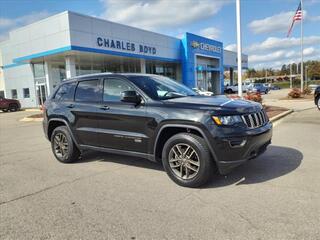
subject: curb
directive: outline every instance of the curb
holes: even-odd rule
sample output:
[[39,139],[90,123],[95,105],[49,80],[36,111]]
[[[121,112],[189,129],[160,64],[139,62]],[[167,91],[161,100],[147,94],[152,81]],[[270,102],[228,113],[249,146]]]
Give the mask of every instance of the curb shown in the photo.
[[292,108],[291,110],[288,110],[282,113],[271,118],[270,119],[271,122],[273,123],[282,118],[292,113],[293,112]]
[[25,117],[21,119],[18,121],[25,122],[40,122],[44,119],[42,118],[35,118]]

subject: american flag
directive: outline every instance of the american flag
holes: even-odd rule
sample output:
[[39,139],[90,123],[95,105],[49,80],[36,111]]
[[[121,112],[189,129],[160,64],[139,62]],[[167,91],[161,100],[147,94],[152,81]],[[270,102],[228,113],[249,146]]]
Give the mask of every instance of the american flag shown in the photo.
[[295,21],[299,21],[302,20],[302,13],[301,4],[301,0],[299,4],[299,5],[296,11],[294,17],[293,15],[293,19],[287,35],[288,38],[289,36],[290,35],[295,22]]

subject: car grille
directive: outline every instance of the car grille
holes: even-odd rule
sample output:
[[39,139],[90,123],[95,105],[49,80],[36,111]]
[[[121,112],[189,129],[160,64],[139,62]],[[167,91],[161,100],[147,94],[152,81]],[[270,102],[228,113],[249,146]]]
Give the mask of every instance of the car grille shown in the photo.
[[264,110],[261,110],[260,112],[248,114],[246,115],[242,115],[241,117],[243,121],[247,126],[247,127],[252,128],[257,128],[262,126],[266,124],[269,120]]

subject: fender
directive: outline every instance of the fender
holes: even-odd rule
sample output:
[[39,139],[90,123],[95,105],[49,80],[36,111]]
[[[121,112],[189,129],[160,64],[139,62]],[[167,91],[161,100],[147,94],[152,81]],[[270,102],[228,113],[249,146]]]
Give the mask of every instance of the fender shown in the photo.
[[[64,119],[58,118],[51,118],[48,122],[48,127],[49,127],[51,121],[54,121],[63,122],[68,129],[69,132],[73,141],[79,150],[80,150],[80,146],[79,146],[77,141],[76,140],[76,139],[73,134],[73,132],[72,132],[68,122]],[[48,131],[48,130],[47,128],[47,133]]]
[[199,127],[191,125],[183,124],[164,124],[159,130],[157,134],[154,146],[154,156],[156,153],[156,149],[158,142],[159,137],[162,131],[167,128],[170,127],[183,128],[192,129],[198,131],[202,136],[205,140],[213,157],[215,162],[217,162],[217,158],[215,152],[212,147],[207,136],[205,134],[203,130]]

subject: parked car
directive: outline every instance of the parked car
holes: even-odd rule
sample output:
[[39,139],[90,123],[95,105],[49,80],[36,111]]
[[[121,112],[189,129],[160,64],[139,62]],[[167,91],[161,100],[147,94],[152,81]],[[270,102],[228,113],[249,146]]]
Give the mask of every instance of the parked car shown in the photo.
[[10,111],[13,112],[17,111],[21,109],[21,105],[19,101],[15,99],[9,99],[2,97],[0,97],[0,110],[4,111],[2,112],[6,112]]
[[280,90],[281,88],[277,85],[271,85],[270,89],[273,90]]
[[267,88],[264,84],[260,83],[253,83],[251,84],[250,84],[247,90],[250,93],[263,93],[267,94],[269,91],[268,86]]
[[197,88],[193,88],[191,89],[200,95],[207,96],[213,96],[214,94],[214,93],[210,91],[206,91],[202,89]]
[[314,101],[320,111],[320,86],[319,86],[315,89],[314,96]]
[[[226,84],[225,89],[224,91],[229,94],[235,93],[238,92],[238,85],[237,83],[233,85],[227,85]],[[242,92],[246,92],[248,87],[250,83],[248,83],[244,82],[243,84],[242,82]]]
[[52,151],[57,160],[64,163],[68,163],[76,161],[83,150],[93,150],[141,157],[154,161],[162,163],[167,174],[173,181],[182,186],[189,187],[197,187],[207,182],[216,169],[222,174],[226,174],[239,165],[263,153],[271,142],[272,132],[272,126],[261,104],[244,100],[231,100],[225,96],[201,96],[183,85],[163,76],[143,74],[110,74],[104,73],[77,77],[71,80],[63,82],[45,103],[43,126],[46,137],[51,141]]

